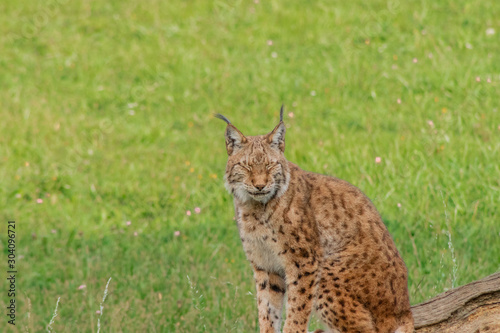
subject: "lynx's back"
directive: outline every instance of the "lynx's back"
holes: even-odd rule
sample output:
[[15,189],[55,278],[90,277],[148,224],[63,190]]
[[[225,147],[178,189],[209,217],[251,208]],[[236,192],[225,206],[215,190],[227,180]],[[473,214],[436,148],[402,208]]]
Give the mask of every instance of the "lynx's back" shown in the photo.
[[336,178],[304,171],[284,158],[285,140],[285,127],[282,120],[282,109],[280,122],[271,133],[262,136],[246,137],[225,118],[221,116],[228,124],[226,131],[226,145],[229,156],[225,176],[226,187],[233,196],[240,236],[247,258],[253,267],[256,284],[260,332],[281,332],[281,314],[286,292],[286,306],[287,314],[283,332],[287,333],[306,332],[311,313],[314,309],[331,332],[356,332],[405,333],[413,332],[413,323],[408,295],[406,267],[376,209],[370,200],[357,188],[345,181]]

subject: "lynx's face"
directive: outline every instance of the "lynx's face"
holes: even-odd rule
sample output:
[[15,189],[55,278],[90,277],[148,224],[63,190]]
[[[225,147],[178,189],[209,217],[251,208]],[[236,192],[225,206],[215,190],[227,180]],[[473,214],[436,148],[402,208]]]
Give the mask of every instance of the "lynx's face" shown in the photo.
[[282,195],[286,190],[288,185],[289,175],[285,159],[282,152],[270,146],[266,141],[266,137],[249,137],[245,146],[240,149],[237,153],[229,156],[225,176],[225,186],[228,191],[243,201],[253,200],[265,203],[274,197]]
[[284,123],[281,121],[271,133],[262,136],[246,137],[223,116],[216,115],[228,123],[225,134],[227,151],[229,155],[225,175],[225,185],[227,190],[241,201],[247,201],[252,200],[265,203],[275,197],[279,197],[286,191],[290,177],[287,162],[284,156],[285,140],[284,142],[285,128]]

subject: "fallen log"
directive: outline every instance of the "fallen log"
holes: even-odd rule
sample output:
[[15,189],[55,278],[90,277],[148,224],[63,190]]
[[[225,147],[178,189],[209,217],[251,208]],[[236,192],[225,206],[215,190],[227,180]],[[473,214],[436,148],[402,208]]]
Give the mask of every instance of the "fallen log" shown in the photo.
[[412,310],[415,322],[415,333],[467,333],[500,332],[500,271],[485,278],[445,292],[429,300],[417,305],[413,306]]

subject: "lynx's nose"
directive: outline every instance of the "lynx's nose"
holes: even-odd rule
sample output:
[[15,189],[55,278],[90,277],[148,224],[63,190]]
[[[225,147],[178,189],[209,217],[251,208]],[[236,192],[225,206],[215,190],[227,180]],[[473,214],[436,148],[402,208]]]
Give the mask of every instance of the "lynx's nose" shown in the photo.
[[260,191],[264,189],[265,188],[265,184],[254,184],[254,187]]
[[252,181],[252,185],[259,191],[263,190],[266,186],[267,182],[267,176],[261,169],[261,172],[256,172],[253,174]]

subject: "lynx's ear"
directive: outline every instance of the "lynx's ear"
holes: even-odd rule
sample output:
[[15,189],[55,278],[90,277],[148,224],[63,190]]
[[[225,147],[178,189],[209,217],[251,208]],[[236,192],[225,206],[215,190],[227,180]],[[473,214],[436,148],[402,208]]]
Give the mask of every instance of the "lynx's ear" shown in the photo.
[[243,147],[243,145],[247,143],[247,138],[233,125],[230,122],[226,117],[220,114],[216,114],[215,117],[221,119],[227,123],[225,135],[226,147],[228,155],[231,155]]
[[283,119],[284,105],[282,105],[280,112],[280,123],[275,127],[271,133],[267,134],[267,140],[271,147],[278,149],[283,152],[284,152],[285,148],[285,136],[286,128]]

